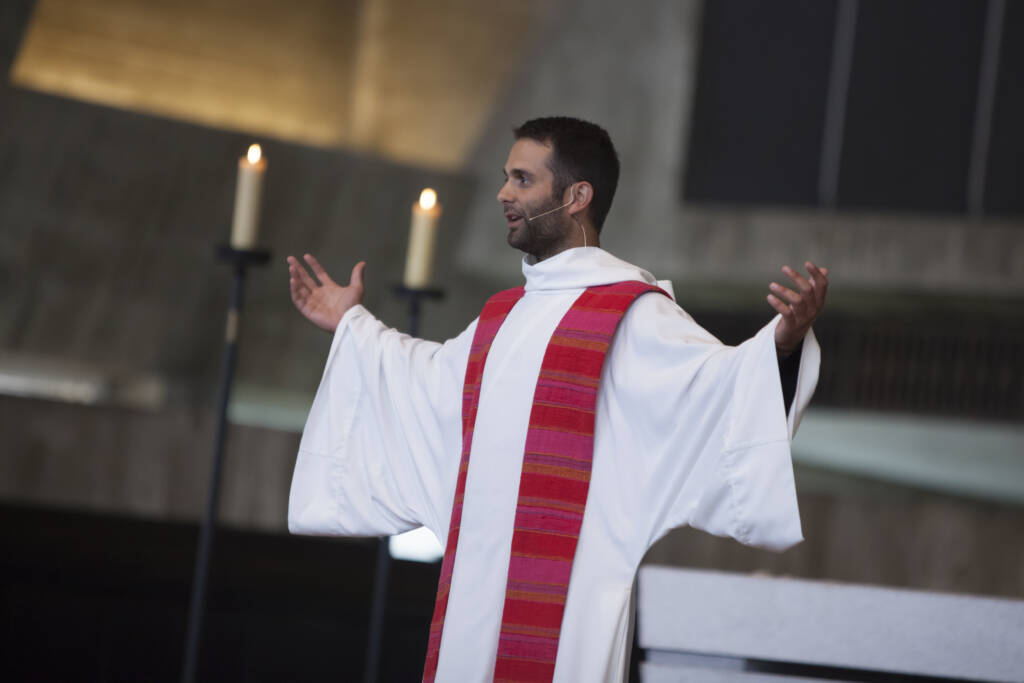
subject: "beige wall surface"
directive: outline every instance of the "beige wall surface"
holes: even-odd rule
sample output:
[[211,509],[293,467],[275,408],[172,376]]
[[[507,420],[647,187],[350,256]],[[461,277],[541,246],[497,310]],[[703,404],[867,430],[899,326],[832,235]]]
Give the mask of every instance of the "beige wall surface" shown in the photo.
[[151,2],[124,0],[39,0],[11,72],[12,81],[17,85],[113,106],[198,122],[207,125],[315,143],[332,143],[342,139],[349,126],[347,101],[352,82],[360,2],[356,0],[300,0],[286,4],[269,0],[159,0]]
[[547,5],[537,1],[483,7],[469,0],[444,0],[427,4],[410,0],[178,0],[39,0],[11,72],[12,83],[41,91],[222,128],[320,146],[357,148],[409,163],[452,169],[460,167],[525,45],[523,40],[507,41],[508,36],[528,35]]

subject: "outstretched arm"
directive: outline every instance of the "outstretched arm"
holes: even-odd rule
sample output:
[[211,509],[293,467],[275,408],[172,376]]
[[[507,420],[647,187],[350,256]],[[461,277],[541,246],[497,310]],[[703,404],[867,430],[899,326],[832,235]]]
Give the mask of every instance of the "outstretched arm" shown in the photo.
[[353,267],[348,286],[342,286],[333,281],[318,261],[311,254],[305,254],[304,259],[315,275],[315,280],[294,256],[288,255],[290,295],[293,303],[302,315],[322,329],[333,334],[344,314],[352,307],[361,303],[364,290],[362,276],[366,263],[361,261]]

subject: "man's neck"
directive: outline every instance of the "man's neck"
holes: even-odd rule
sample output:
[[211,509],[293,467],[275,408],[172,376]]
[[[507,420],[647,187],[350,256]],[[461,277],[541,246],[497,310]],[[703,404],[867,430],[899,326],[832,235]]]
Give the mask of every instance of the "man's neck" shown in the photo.
[[554,245],[549,249],[541,253],[531,253],[537,263],[552,257],[569,249],[586,246],[593,247],[600,247],[599,237],[596,231],[591,231],[588,226],[585,234],[581,232],[576,232],[570,240]]

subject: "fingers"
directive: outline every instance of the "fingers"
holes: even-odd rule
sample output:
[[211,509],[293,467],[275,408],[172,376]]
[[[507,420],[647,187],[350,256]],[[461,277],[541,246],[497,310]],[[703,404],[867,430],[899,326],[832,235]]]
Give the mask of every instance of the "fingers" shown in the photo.
[[315,257],[308,253],[304,255],[304,259],[309,265],[317,279],[322,284],[333,284],[333,281],[325,270]]
[[802,303],[803,297],[799,294],[775,282],[771,282],[769,287],[776,296],[791,304],[797,305]]
[[[363,298],[363,275],[366,263],[361,261],[355,265],[352,271],[348,288],[342,287],[333,281],[319,262],[310,253],[303,256],[305,262],[313,272],[317,279],[307,271],[302,262],[290,255],[286,258],[289,269],[289,284],[290,294],[293,304],[305,315],[312,320],[310,311],[325,307],[336,306],[339,295],[346,300],[350,300],[354,295],[356,304]],[[351,301],[340,309],[342,313],[352,305]],[[313,321],[323,327],[322,322]]]
[[795,317],[795,314],[791,306],[772,294],[768,294],[766,298],[769,304],[780,314],[785,318],[792,321]]
[[312,290],[316,288],[318,284],[309,274],[303,266],[295,257],[289,256],[287,259],[289,266],[289,271],[290,277],[296,280],[307,289]]
[[777,348],[787,350],[793,349],[821,312],[828,286],[828,269],[820,268],[808,260],[805,264],[810,277],[805,277],[788,266],[783,266],[782,270],[792,281],[799,291],[794,291],[773,281],[769,286],[772,293],[767,295],[767,302],[783,317],[776,329],[775,338]]
[[811,278],[806,278],[797,271],[788,266],[783,266],[782,270],[793,282],[801,294],[799,299],[793,298],[795,293],[788,289],[772,283],[771,289],[795,306],[805,302],[816,310],[823,306],[828,287],[828,268],[819,268],[810,261],[806,261],[805,265]]
[[811,283],[797,271],[788,266],[782,266],[782,271],[788,276],[804,296],[812,292]]
[[290,293],[293,304],[301,310],[302,309],[310,294],[310,290],[299,282],[295,277],[291,277],[289,280]]
[[349,286],[363,288],[363,271],[365,270],[366,262],[360,260],[353,268],[351,273]]
[[805,264],[811,276],[811,284],[814,290],[814,296],[816,303],[819,308],[823,306],[828,287],[827,268],[819,268],[808,260]]
[[795,291],[776,282],[771,282],[769,286],[772,293],[768,298],[769,303],[781,314],[795,322],[799,322],[805,319],[813,319],[823,303],[825,290],[827,286],[827,277],[809,260],[806,265],[810,274],[810,280],[789,266],[783,266],[781,270],[789,277],[798,291]]

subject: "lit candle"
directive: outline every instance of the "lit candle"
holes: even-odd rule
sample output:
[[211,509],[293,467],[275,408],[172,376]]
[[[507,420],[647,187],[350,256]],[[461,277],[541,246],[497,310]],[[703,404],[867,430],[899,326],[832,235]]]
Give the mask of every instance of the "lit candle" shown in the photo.
[[441,213],[441,206],[437,202],[437,194],[431,189],[427,188],[422,191],[419,202],[413,205],[406,265],[403,282],[406,287],[412,289],[422,289],[427,287],[430,281],[437,226]]
[[239,159],[231,239],[231,246],[236,249],[251,249],[256,245],[263,178],[267,165],[266,159],[262,158],[260,145],[254,144],[249,147],[247,154]]

